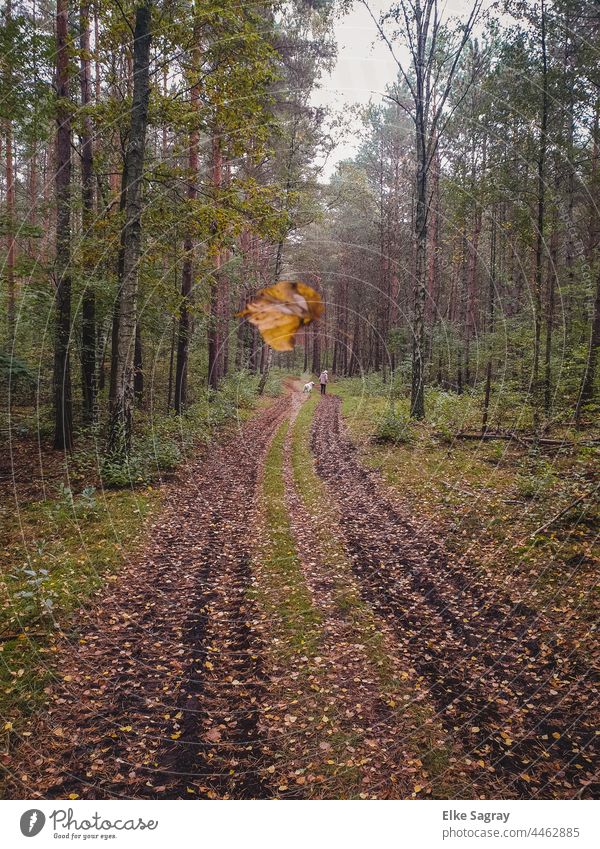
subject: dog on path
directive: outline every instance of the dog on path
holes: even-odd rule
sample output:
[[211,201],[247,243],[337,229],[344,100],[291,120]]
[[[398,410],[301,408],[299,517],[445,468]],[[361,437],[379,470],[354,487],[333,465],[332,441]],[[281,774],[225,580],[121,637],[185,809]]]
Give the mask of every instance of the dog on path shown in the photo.
[[308,382],[304,385],[303,392],[309,394],[311,393],[314,386],[314,381],[309,381],[311,382]]

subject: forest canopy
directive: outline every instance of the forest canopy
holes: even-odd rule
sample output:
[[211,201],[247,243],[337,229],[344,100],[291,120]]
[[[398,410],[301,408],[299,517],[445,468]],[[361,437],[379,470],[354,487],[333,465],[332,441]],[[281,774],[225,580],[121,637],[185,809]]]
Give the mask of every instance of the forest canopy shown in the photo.
[[[360,135],[355,156],[327,167],[345,127],[339,110],[315,105],[315,92],[336,62],[335,26],[352,4],[328,2],[100,2],[6,0],[2,8],[0,94],[2,133],[2,374],[7,422],[16,405],[33,405],[42,430],[51,431],[55,448],[71,450],[78,435],[93,431],[105,455],[123,459],[131,452],[136,408],[180,415],[208,391],[218,394],[229,374],[268,375],[271,364],[318,373],[326,365],[339,377],[379,372],[394,394],[409,394],[412,417],[426,417],[428,387],[480,396],[483,430],[488,427],[490,406],[515,406],[522,426],[540,433],[556,422],[587,423],[597,410],[600,331],[597,195],[600,100],[597,65],[598,9],[588,0],[561,0],[469,6],[459,21],[443,15],[435,1],[368,8],[376,35],[397,62],[397,78],[361,112],[349,132]],[[297,352],[273,357],[254,328],[237,315],[257,290],[289,277],[320,290],[327,306],[324,318],[299,334]]]

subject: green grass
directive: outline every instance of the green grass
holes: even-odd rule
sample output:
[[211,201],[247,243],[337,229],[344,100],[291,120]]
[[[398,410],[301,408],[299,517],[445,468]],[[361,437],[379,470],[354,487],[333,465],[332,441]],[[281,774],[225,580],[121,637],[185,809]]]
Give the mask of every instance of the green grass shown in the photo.
[[[48,464],[45,501],[32,501],[19,495],[19,510],[15,510],[13,498],[0,502],[0,727],[9,739],[12,733],[26,733],[32,717],[45,703],[44,689],[52,675],[56,636],[62,632],[77,636],[76,610],[92,602],[107,581],[117,581],[120,567],[141,541],[147,521],[159,512],[163,497],[159,485],[149,486],[147,480],[161,477],[201,446],[226,431],[234,421],[249,418],[254,408],[269,402],[255,396],[259,377],[238,376],[226,382],[213,400],[206,391],[180,418],[170,414],[152,415],[139,410],[136,417],[136,450],[144,459],[144,475],[131,481],[126,469],[118,489],[98,489],[98,453],[86,443],[86,434],[79,434],[76,453],[69,461],[69,476],[73,492],[61,482],[66,468],[64,464]],[[274,375],[267,389],[273,395],[280,390],[280,375]]]
[[[412,739],[414,750],[420,757],[433,783],[432,797],[449,798],[453,797],[453,787],[448,772],[450,752],[438,743],[439,732],[428,704],[414,702],[413,684],[406,673],[401,680],[396,676],[383,636],[370,606],[361,597],[339,534],[339,517],[325,486],[315,471],[310,442],[311,423],[319,400],[317,395],[303,403],[293,426],[291,446],[291,457],[296,487],[314,521],[315,547],[325,567],[338,577],[335,600],[339,610],[350,622],[357,642],[364,646],[378,684],[381,698],[390,706],[403,703],[403,696],[409,696],[410,706],[402,708],[408,727],[413,728]],[[353,778],[351,772],[346,778]]]
[[[433,527],[443,533],[448,549],[468,558],[500,582],[521,577],[529,587],[527,604],[556,609],[562,619],[566,611],[583,637],[598,614],[600,595],[593,586],[599,565],[594,550],[600,511],[598,499],[590,498],[539,535],[530,536],[581,494],[591,489],[600,451],[583,445],[562,450],[533,449],[518,443],[447,440],[443,432],[456,433],[464,422],[470,431],[475,400],[459,396],[430,407],[430,419],[412,426],[415,437],[410,443],[381,445],[375,441],[378,423],[390,404],[383,395],[357,395],[354,382],[339,381],[334,390],[342,397],[342,412],[365,463],[381,471],[387,483],[406,501],[416,515],[430,517]],[[562,586],[567,570],[576,567],[565,596]],[[586,436],[567,432],[562,435],[577,442]],[[406,414],[408,401],[402,399],[396,407]]]
[[320,626],[321,618],[314,606],[303,576],[302,568],[296,552],[295,543],[285,503],[285,486],[283,474],[283,451],[289,424],[286,420],[279,428],[267,453],[264,472],[263,493],[267,544],[265,556],[262,560],[264,578],[263,603],[277,617],[283,632],[282,647],[287,647],[292,653],[301,652],[309,657],[317,655],[321,633]]
[[76,622],[72,614],[83,604],[88,603],[106,580],[116,580],[118,571],[128,553],[135,547],[147,519],[157,511],[162,500],[160,490],[148,488],[143,491],[93,492],[72,499],[64,493],[62,499],[29,503],[3,522],[0,538],[0,635],[0,716],[3,724],[19,732],[26,731],[29,718],[44,702],[43,688],[52,672],[55,637],[59,630],[76,632]]

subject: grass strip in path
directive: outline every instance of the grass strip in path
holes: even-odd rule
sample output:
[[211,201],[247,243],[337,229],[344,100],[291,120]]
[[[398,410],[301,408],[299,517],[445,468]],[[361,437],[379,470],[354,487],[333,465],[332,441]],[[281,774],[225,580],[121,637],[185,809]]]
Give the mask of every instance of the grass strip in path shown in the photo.
[[311,424],[319,398],[311,398],[299,407],[288,444],[288,504],[307,583],[311,590],[315,604],[322,613],[330,658],[330,688],[337,692],[346,733],[360,779],[360,793],[369,797],[396,798],[428,794],[446,799],[452,795],[452,785],[448,769],[452,756],[434,712],[425,701],[420,682],[414,671],[399,662],[392,634],[361,595],[342,541],[338,510],[316,473],[310,445]]

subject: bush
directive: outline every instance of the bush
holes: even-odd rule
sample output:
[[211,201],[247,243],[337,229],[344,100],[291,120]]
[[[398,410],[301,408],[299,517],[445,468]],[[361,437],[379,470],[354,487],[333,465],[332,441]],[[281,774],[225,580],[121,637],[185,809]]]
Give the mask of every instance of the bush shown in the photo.
[[153,466],[160,472],[167,472],[175,470],[181,461],[182,455],[178,445],[173,440],[163,439],[156,439],[141,447],[140,445],[139,454],[146,462],[150,470]]
[[103,485],[109,488],[124,488],[149,483],[152,478],[147,462],[137,454],[132,453],[127,457],[122,459],[109,456],[102,458],[100,465],[100,473]]
[[454,437],[456,433],[474,426],[477,424],[474,414],[478,415],[478,407],[470,393],[459,394],[451,392],[442,392],[433,390],[428,393],[427,402],[430,409],[429,418],[431,423],[445,440]]
[[519,472],[516,479],[516,490],[518,497],[525,500],[542,499],[548,496],[556,483],[556,476],[550,463],[543,459],[538,459],[533,455],[533,461],[531,466]]
[[24,361],[15,356],[0,352],[0,384],[6,393],[10,386],[11,396],[20,400],[26,399],[31,400],[34,396],[36,384],[36,375],[27,365]]
[[392,409],[388,409],[378,420],[374,435],[374,440],[379,443],[407,444],[411,444],[415,441],[416,435],[413,424],[408,417],[397,413]]

